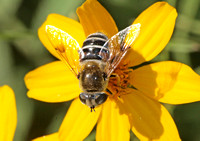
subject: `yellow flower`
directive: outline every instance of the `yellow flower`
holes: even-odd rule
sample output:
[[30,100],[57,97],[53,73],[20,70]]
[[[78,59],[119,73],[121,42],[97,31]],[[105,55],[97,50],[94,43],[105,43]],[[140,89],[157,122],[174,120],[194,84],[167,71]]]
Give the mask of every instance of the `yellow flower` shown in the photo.
[[14,93],[12,89],[9,86],[5,85],[0,87],[0,141],[12,141],[14,136],[15,131],[17,123],[17,116],[16,105]]
[[[95,108],[95,112],[91,112],[87,106],[82,104],[78,98],[80,91],[78,81],[69,69],[65,65],[62,61],[56,61],[40,67],[28,73],[25,77],[25,82],[28,89],[28,97],[47,102],[62,102],[74,99],[70,107],[58,132],[53,134],[35,139],[36,141],[51,140],[55,141],[58,140],[66,141],[73,140],[82,140],[87,137],[97,123],[96,136],[96,140],[106,140],[113,141],[130,140],[130,129],[141,140],[169,140],[178,141],[180,138],[175,124],[172,118],[164,106],[158,102],[173,104],[180,104],[192,102],[200,100],[200,76],[193,72],[191,68],[181,63],[170,61],[166,61],[138,67],[139,64],[150,60],[160,53],[169,41],[173,31],[177,14],[176,9],[165,2],[157,2],[144,11],[132,24],[141,23],[141,29],[140,33],[134,44],[120,64],[114,72],[120,76],[120,83],[115,79],[111,79],[107,87],[112,91],[113,95],[109,95],[109,97],[105,103]],[[47,19],[39,29],[38,34],[41,41],[44,45],[53,55],[59,59],[59,56],[50,42],[45,31],[46,25],[52,25],[61,29],[77,40],[80,46],[88,35],[99,31],[105,33],[109,38],[118,32],[116,24],[106,9],[95,0],[87,0],[82,6],[77,9],[77,13],[79,17],[80,23],[66,17],[56,14],[50,14]],[[128,69],[128,67],[133,67],[133,69]]]

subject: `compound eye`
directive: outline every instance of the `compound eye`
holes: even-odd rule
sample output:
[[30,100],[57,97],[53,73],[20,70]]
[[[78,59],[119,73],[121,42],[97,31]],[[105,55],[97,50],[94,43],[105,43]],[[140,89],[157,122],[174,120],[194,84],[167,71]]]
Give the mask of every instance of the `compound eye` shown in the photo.
[[84,104],[86,104],[87,95],[86,95],[83,93],[82,92],[79,96],[80,101]]
[[104,93],[100,93],[100,95],[99,93],[95,100],[96,104],[99,105],[103,103],[107,100],[108,95]]

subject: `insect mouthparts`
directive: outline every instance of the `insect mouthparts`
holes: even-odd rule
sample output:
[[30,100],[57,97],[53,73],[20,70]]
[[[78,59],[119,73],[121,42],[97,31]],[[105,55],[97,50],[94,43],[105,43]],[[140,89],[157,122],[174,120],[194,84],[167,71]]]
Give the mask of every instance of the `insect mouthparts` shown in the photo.
[[95,113],[95,106],[91,106],[90,109],[91,107],[91,112],[94,111]]

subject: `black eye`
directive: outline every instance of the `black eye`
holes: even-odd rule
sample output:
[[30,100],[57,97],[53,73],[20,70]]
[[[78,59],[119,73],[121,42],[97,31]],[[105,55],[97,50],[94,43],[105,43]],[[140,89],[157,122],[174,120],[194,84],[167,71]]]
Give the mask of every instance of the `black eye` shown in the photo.
[[102,93],[98,94],[95,100],[96,104],[99,105],[103,103],[107,100],[108,95],[105,94],[105,93]]
[[86,104],[86,102],[87,96],[83,93],[82,92],[79,96],[80,101],[84,104]]

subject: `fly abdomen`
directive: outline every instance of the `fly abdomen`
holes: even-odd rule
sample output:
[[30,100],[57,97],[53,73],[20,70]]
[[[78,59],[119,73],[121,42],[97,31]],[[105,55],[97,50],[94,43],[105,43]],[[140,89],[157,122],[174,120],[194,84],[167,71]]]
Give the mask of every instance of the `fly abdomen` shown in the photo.
[[82,48],[82,52],[80,52],[80,62],[84,61],[85,60],[94,59],[101,60],[105,62],[106,62],[109,56],[108,46],[106,45],[105,47],[104,45],[108,39],[107,36],[99,32],[98,33],[94,33],[88,36],[86,40],[84,42]]

